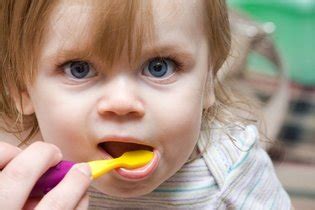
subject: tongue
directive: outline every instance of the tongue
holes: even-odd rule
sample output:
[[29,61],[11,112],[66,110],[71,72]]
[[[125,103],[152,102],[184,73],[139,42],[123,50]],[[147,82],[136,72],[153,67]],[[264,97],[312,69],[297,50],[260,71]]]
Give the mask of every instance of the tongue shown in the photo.
[[106,142],[101,145],[104,150],[114,158],[120,157],[123,153],[130,151],[139,150],[147,150],[152,151],[152,147],[149,146],[132,143],[116,142]]

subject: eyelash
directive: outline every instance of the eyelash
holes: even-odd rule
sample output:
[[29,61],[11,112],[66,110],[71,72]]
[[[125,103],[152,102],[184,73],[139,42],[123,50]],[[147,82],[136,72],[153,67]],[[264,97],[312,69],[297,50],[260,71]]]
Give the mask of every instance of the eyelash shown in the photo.
[[87,60],[83,59],[79,59],[79,58],[77,59],[71,59],[65,62],[59,62],[55,64],[57,65],[55,65],[58,70],[62,71],[65,69],[63,69],[65,66],[70,64],[76,62],[82,61],[87,63],[94,68],[92,63]]
[[[184,63],[179,59],[175,56],[156,56],[149,59],[141,66],[141,70],[144,69],[144,66],[153,61],[157,59],[164,60],[168,60],[174,63],[176,72],[177,72],[181,71],[184,67]],[[64,67],[74,62],[83,61],[88,63],[91,67],[95,69],[92,63],[93,62],[87,61],[89,60],[82,59],[76,58],[78,59],[71,59],[65,62],[61,62],[56,64],[57,69],[61,71],[62,72],[64,71]]]
[[151,62],[155,60],[168,60],[174,63],[176,70],[175,68],[176,72],[177,72],[182,70],[184,66],[184,63],[179,60],[181,59],[179,59],[175,56],[158,56],[151,58],[146,61],[145,64],[146,65]]

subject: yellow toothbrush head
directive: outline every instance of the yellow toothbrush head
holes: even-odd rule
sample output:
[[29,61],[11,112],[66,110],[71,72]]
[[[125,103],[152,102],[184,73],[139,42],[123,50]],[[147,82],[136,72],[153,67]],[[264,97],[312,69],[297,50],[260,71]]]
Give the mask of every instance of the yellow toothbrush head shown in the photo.
[[136,150],[138,151],[134,151],[126,152],[121,156],[117,159],[117,161],[119,160],[121,164],[120,167],[129,168],[131,169],[140,167],[145,165],[150,162],[153,157],[153,152],[145,150]]
[[151,161],[154,155],[153,152],[145,150],[137,150],[135,151],[126,152],[121,156],[119,157],[114,159],[104,160],[99,160],[88,162],[88,163],[91,168],[92,177],[93,179],[97,178],[114,169],[123,167],[124,168],[131,169],[138,168],[145,165]]

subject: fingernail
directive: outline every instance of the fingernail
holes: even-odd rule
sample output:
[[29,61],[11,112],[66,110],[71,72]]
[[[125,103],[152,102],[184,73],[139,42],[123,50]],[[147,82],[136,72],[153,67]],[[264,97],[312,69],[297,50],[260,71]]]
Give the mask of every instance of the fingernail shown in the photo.
[[91,179],[92,179],[90,168],[88,164],[86,163],[80,163],[75,165],[74,164],[73,169],[75,169],[79,171],[83,174]]

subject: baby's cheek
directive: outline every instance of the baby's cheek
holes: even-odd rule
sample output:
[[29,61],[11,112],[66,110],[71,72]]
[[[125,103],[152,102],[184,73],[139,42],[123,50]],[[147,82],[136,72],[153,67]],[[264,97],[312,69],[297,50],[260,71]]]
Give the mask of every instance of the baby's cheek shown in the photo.
[[164,147],[165,153],[169,158],[175,161],[176,160],[181,164],[187,160],[191,153],[198,139],[199,134],[200,130],[201,120],[201,114],[200,103],[185,101],[186,104],[174,104],[174,106],[163,106],[168,108],[166,112],[160,112],[161,114],[157,116],[160,122],[159,126],[162,143]]
[[40,128],[44,141],[57,145],[62,151],[65,159],[71,159],[78,158],[84,156],[82,148],[86,147],[86,143],[84,137],[84,121],[84,116],[82,110],[71,108],[65,105],[60,104],[54,108],[51,107],[51,111],[38,117]]

